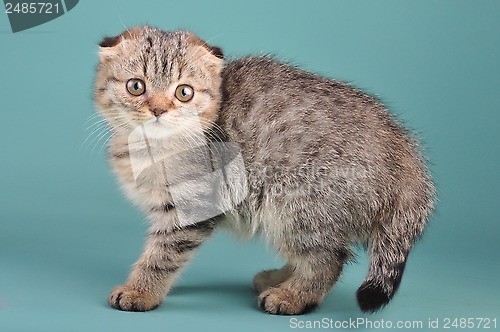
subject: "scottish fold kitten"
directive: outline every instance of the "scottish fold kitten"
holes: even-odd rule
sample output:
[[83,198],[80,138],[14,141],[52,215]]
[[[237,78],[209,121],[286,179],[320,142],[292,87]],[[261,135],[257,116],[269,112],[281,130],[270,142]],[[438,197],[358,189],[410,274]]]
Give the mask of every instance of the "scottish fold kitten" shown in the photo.
[[150,311],[160,304],[195,251],[220,225],[247,237],[261,235],[286,263],[281,269],[262,271],[252,279],[260,308],[270,314],[291,315],[305,313],[321,303],[340,275],[345,262],[351,258],[351,247],[361,243],[369,249],[370,265],[367,277],[356,293],[361,311],[373,312],[387,304],[398,289],[410,250],[422,233],[433,208],[434,188],[416,140],[385,108],[379,101],[344,83],[318,76],[276,61],[267,56],[225,61],[221,50],[206,43],[192,33],[183,31],[167,32],[149,27],[135,27],[115,37],[107,37],[100,44],[100,58],[95,83],[95,99],[101,114],[107,120],[112,137],[109,143],[109,161],[125,194],[148,216],[150,227],[143,254],[135,264],[126,282],[112,291],[108,303],[116,309],[130,311]]

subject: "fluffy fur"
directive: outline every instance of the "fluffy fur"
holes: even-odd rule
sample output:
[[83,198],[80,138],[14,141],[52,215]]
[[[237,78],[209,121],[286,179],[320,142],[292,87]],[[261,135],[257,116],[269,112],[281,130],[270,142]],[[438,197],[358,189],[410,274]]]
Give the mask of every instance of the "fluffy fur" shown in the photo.
[[[372,312],[387,304],[398,288],[410,250],[422,233],[433,207],[434,189],[416,140],[377,100],[346,84],[317,76],[266,57],[252,57],[224,62],[221,50],[207,44],[191,33],[182,31],[166,32],[148,27],[138,27],[102,41],[95,87],[95,100],[103,117],[107,120],[112,136],[109,146],[109,160],[126,195],[148,215],[151,227],[144,251],[125,284],[112,291],[108,301],[113,308],[131,311],[147,311],[158,306],[197,247],[203,243],[218,225],[225,226],[246,237],[261,235],[287,263],[282,269],[259,272],[252,283],[259,294],[258,305],[268,313],[286,315],[306,313],[321,302],[338,279],[344,264],[351,256],[351,246],[361,243],[369,248],[370,266],[366,279],[356,294],[362,311]],[[146,160],[153,155],[156,160],[174,160],[173,156],[191,144],[202,144],[207,141],[228,142],[238,147],[244,162],[246,182],[228,182],[228,193],[245,194],[244,200],[225,210],[223,214],[187,225],[181,223],[169,187],[172,175],[166,176],[162,162],[148,167]],[[145,81],[146,93],[136,97],[127,92],[126,82],[134,77]],[[185,103],[175,98],[175,91],[179,84],[189,84],[195,91],[193,99]],[[148,132],[149,140],[144,145],[132,134],[139,127]],[[187,203],[205,209],[195,196],[184,198]],[[145,165],[137,177],[132,163],[140,164],[142,159]],[[195,168],[191,163],[179,162],[181,168]]]

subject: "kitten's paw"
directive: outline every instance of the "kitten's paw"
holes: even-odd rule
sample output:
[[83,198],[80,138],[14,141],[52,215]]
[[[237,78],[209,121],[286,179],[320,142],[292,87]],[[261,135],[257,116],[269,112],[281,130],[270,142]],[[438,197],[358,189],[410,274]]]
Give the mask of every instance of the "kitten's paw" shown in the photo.
[[304,314],[313,310],[317,305],[317,303],[308,303],[303,301],[300,297],[296,295],[290,290],[286,288],[274,288],[272,287],[261,293],[259,297],[259,307],[267,313],[281,315],[297,315]]
[[152,310],[158,307],[161,301],[159,301],[151,295],[145,294],[138,291],[125,285],[123,285],[115,288],[111,293],[108,300],[109,305],[114,308],[119,310],[126,311],[142,312]]
[[279,270],[265,270],[260,272],[255,275],[252,281],[253,288],[259,293],[261,293],[271,287],[276,285],[278,284],[273,282],[272,274]]
[[254,288],[259,294],[271,287],[275,287],[287,279],[291,275],[289,270],[286,266],[280,269],[266,270],[257,273],[254,277],[252,283]]

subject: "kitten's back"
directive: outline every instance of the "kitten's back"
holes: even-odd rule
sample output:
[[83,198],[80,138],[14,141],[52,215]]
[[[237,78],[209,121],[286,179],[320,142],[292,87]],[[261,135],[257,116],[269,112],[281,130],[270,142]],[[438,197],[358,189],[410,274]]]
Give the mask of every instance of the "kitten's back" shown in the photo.
[[[433,208],[434,188],[416,140],[385,108],[378,100],[344,83],[320,77],[266,57],[242,59],[227,63],[223,71],[223,97],[219,120],[230,141],[239,143],[249,174],[250,204],[258,214],[268,202],[275,213],[269,220],[262,219],[256,229],[262,229],[271,242],[280,237],[284,239],[289,256],[312,252],[330,251],[336,248],[342,252],[349,252],[349,245],[358,242],[370,243],[370,270],[357,295],[359,304],[363,311],[375,311],[389,302],[399,286],[409,251],[421,234]],[[278,167],[262,176],[261,165]],[[334,250],[332,256],[343,261],[347,255],[336,255]],[[283,243],[276,243],[276,247],[283,248]],[[306,173],[295,171],[302,168]]]
[[[223,79],[223,98],[219,121],[234,141],[254,150],[252,154],[258,156],[261,151],[267,149],[269,157],[261,162],[290,160],[291,163],[299,164],[305,162],[312,156],[317,163],[336,163],[340,166],[344,165],[361,164],[377,167],[387,162],[404,164],[413,161],[417,163],[415,167],[425,167],[417,164],[421,161],[419,148],[409,134],[378,100],[345,83],[325,78],[276,61],[269,57],[253,57],[241,59],[227,63],[222,73]],[[378,167],[378,171],[391,170],[391,167],[382,169]]]

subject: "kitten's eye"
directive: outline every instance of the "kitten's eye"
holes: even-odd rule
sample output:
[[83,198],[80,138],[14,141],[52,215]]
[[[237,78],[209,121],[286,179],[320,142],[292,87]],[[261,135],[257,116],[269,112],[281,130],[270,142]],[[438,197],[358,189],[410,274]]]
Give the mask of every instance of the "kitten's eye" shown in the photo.
[[134,78],[127,81],[126,86],[127,90],[131,95],[135,96],[139,96],[145,93],[146,87],[144,81],[137,79]]
[[187,102],[191,100],[194,96],[194,90],[191,86],[184,84],[182,84],[177,87],[175,91],[175,95],[178,100],[182,102]]

